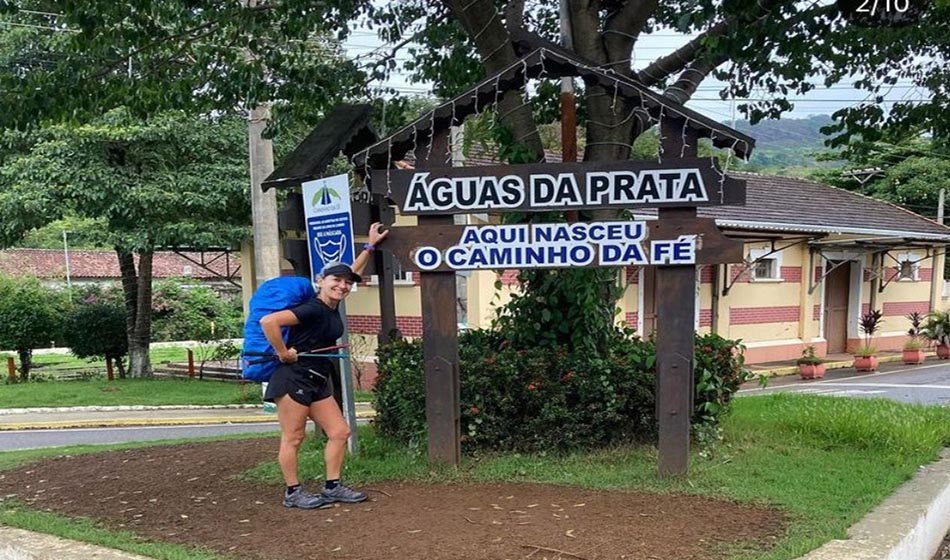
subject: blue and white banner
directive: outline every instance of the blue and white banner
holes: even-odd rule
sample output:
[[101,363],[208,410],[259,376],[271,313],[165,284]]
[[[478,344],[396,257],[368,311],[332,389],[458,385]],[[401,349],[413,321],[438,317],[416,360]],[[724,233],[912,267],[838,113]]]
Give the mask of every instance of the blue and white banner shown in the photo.
[[303,183],[302,185],[312,276],[314,282],[326,263],[339,261],[351,265],[354,260],[352,221],[348,176],[344,174]]

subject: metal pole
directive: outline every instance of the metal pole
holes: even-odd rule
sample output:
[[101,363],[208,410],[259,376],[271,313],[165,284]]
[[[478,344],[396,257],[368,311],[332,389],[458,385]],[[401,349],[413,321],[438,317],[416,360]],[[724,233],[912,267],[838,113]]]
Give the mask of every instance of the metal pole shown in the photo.
[[69,255],[68,251],[67,232],[66,230],[63,230],[63,240],[66,275],[67,287],[71,292],[71,275]]

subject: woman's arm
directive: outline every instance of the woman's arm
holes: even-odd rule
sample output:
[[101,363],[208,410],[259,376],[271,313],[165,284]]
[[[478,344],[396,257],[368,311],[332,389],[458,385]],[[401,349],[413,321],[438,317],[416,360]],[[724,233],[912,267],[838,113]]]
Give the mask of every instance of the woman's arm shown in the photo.
[[372,251],[380,243],[384,240],[389,233],[389,230],[383,231],[379,231],[383,224],[376,222],[370,226],[368,235],[369,239],[368,245],[373,249],[364,248],[357,256],[351,268],[357,274],[361,274],[369,260]]
[[260,321],[263,333],[274,349],[280,361],[284,363],[293,363],[297,361],[297,351],[293,348],[288,348],[285,344],[282,336],[281,327],[288,326],[294,326],[300,324],[299,320],[295,314],[288,310],[282,310],[264,316]]

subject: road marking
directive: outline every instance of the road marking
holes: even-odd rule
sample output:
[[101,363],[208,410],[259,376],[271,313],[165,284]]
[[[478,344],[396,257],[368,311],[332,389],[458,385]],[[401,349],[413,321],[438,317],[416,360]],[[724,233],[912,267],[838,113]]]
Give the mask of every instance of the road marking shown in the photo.
[[[886,388],[902,388],[925,389],[950,390],[950,385],[909,384],[885,383],[837,382],[823,383],[823,387],[863,387]],[[776,387],[778,390],[780,387]]]

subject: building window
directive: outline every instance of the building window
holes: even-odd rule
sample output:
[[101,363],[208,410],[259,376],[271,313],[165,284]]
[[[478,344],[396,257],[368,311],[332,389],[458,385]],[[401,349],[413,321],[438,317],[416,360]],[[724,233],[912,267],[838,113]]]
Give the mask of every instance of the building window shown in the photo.
[[770,253],[769,249],[752,249],[747,260],[755,262],[751,268],[751,277],[753,281],[781,281],[781,252]]
[[[413,285],[412,271],[404,270],[398,260],[394,258],[393,262],[394,278],[394,285]],[[369,285],[378,285],[379,281],[378,275],[372,274],[369,278]]]

